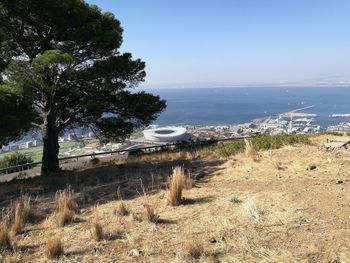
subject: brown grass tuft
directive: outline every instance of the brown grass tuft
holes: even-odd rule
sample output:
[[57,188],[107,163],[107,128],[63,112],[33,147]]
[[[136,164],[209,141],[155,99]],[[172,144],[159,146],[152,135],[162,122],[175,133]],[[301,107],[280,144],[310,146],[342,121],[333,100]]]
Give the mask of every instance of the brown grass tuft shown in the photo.
[[116,211],[117,215],[122,216],[126,216],[130,214],[130,211],[129,210],[123,201],[120,201],[117,206],[117,207]]
[[188,190],[193,188],[195,185],[195,180],[190,176],[192,175],[187,175],[186,177],[185,175],[184,185],[184,189]]
[[144,206],[144,210],[143,217],[144,221],[146,221],[152,223],[157,223],[159,220],[159,216],[156,212],[153,206],[149,205],[150,204],[145,204]]
[[203,242],[201,240],[192,238],[189,238],[185,244],[184,245],[184,251],[183,251],[186,258],[196,259],[196,260],[201,258],[205,253],[205,250]]
[[55,216],[56,222],[59,227],[62,227],[69,223],[73,221],[75,214],[73,210],[77,208],[77,204],[73,198],[73,192],[69,187],[63,191],[60,191],[56,193],[56,207]]
[[100,223],[99,217],[97,213],[96,211],[96,213],[93,220],[91,227],[91,232],[94,239],[94,240],[98,242],[99,241],[103,239],[104,239],[104,232],[101,224]]
[[63,245],[60,238],[49,238],[46,244],[44,253],[47,258],[50,259],[54,259],[58,258],[63,255],[64,252]]
[[33,210],[30,203],[30,198],[25,196],[21,196],[19,201],[16,203],[13,215],[12,223],[12,227],[11,227],[14,234],[16,234],[22,232],[25,225],[29,219],[34,217],[33,214],[34,216]]
[[244,139],[245,145],[245,152],[244,152],[246,157],[251,158],[253,159],[251,160],[258,161],[259,157],[257,152],[254,148],[251,142],[252,141],[250,141],[246,139]]
[[3,222],[0,227],[0,251],[11,251],[13,250],[12,241],[8,224]]
[[186,177],[185,176],[183,167],[178,166],[173,169],[173,172],[170,178],[170,182],[169,195],[168,201],[169,205],[173,206],[177,206],[181,203],[182,195],[183,187],[184,189]]

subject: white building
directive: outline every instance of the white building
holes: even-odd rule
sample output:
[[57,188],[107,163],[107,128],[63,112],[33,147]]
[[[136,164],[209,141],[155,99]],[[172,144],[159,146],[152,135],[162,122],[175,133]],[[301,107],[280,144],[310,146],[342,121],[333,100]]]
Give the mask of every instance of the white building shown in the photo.
[[143,131],[144,137],[146,140],[154,142],[170,142],[185,141],[189,140],[190,136],[187,132],[186,128],[182,127],[176,127],[171,126],[167,127],[157,128],[151,129],[147,129]]

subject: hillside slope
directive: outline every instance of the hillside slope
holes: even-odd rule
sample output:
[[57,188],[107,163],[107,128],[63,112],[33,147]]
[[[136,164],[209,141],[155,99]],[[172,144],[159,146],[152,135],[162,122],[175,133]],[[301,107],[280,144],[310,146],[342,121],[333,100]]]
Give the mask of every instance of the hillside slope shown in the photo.
[[[26,225],[24,231],[14,237],[15,252],[4,254],[2,260],[7,262],[36,262],[49,262],[44,253],[46,241],[51,237],[60,237],[64,247],[64,254],[56,261],[61,262],[350,262],[350,150],[343,150],[326,151],[320,143],[325,138],[319,138],[311,145],[287,146],[280,149],[261,152],[253,157],[242,153],[225,159],[209,156],[207,151],[192,154],[182,153],[157,155],[127,162],[117,167],[108,165],[83,171],[80,176],[99,170],[99,176],[112,174],[116,176],[116,180],[77,187],[73,182],[72,187],[76,189],[75,196],[79,206],[76,210],[74,222],[62,227],[55,226],[51,215],[55,206],[53,193],[45,192],[34,203],[35,208],[45,219]],[[171,208],[167,203],[168,191],[166,187],[167,177],[174,165],[183,165],[187,172],[204,176],[190,189],[184,191],[182,205]],[[142,219],[146,207],[154,208],[159,218],[155,224]],[[93,238],[91,226],[97,220],[105,233],[101,241],[97,241]],[[127,208],[130,214],[124,216],[118,215],[121,201]],[[117,199],[123,197],[123,201]]]

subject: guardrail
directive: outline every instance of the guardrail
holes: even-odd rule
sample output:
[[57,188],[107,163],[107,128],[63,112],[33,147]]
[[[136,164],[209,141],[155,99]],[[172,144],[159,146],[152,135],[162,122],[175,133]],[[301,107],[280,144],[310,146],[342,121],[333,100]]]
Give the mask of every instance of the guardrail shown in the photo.
[[[82,158],[87,157],[95,158],[96,156],[105,155],[111,155],[119,153],[119,154],[127,152],[129,153],[134,151],[143,150],[154,149],[157,151],[158,149],[163,150],[171,146],[181,146],[185,148],[193,146],[199,146],[207,143],[214,144],[220,142],[228,141],[232,141],[247,138],[252,138],[250,137],[246,137],[242,136],[244,137],[239,137],[220,139],[205,140],[192,142],[179,142],[171,143],[160,145],[154,145],[131,149],[126,149],[94,153],[85,154],[59,158],[60,163],[62,161]],[[32,162],[34,163],[29,163],[0,169],[0,174],[8,174],[22,171],[30,169],[42,164],[42,162]]]

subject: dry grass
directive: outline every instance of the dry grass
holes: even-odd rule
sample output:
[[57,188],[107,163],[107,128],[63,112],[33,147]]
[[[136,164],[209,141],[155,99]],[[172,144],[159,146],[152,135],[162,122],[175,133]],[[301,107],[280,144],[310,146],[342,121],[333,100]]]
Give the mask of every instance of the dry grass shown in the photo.
[[[151,263],[174,262],[199,262],[203,263],[230,262],[348,262],[350,251],[348,218],[350,213],[349,201],[350,185],[348,169],[350,165],[350,150],[325,151],[321,146],[299,146],[299,145],[259,152],[260,161],[256,162],[242,153],[236,155],[232,161],[226,163],[206,157],[198,161],[185,162],[182,166],[195,175],[203,171],[208,177],[190,191],[186,192],[186,205],[175,207],[168,207],[168,190],[150,191],[146,201],[138,189],[141,177],[146,189],[166,189],[168,176],[175,165],[171,162],[157,163],[126,164],[118,170],[104,167],[103,173],[99,167],[84,173],[84,180],[87,172],[109,175],[114,174],[117,180],[110,184],[103,181],[91,187],[81,188],[88,201],[81,208],[79,215],[81,222],[59,229],[48,228],[41,221],[34,226],[30,225],[26,226],[26,234],[14,237],[16,253],[3,253],[5,262],[49,262],[42,254],[46,236],[53,234],[64,234],[64,248],[66,253],[58,262],[138,262]],[[95,205],[98,202],[105,239],[97,244],[90,235]],[[52,194],[38,200],[35,207],[42,214],[55,208]],[[115,210],[122,201],[126,207],[132,208],[132,216],[116,216]],[[117,200],[115,191],[120,186],[125,200]],[[316,163],[318,169],[311,171],[305,170],[310,163]],[[155,176],[155,187],[151,187],[151,174]],[[276,162],[280,162],[285,169],[276,169]],[[147,223],[143,220],[159,222],[157,224]]]
[[56,259],[63,255],[64,251],[63,245],[61,239],[56,237],[55,238],[51,238],[47,240],[45,247],[44,253],[47,258],[50,259]]
[[[194,155],[191,155],[186,152],[182,151],[177,151],[179,152],[173,152],[155,153],[147,154],[139,156],[133,156],[131,157],[127,160],[122,163],[126,163],[133,164],[131,163],[149,162],[170,161],[175,161],[181,159],[192,159]],[[118,160],[117,163],[119,163]]]
[[62,227],[69,223],[71,223],[74,219],[75,214],[73,210],[77,208],[77,204],[75,201],[73,197],[73,192],[69,187],[63,191],[58,191],[56,194],[56,209],[54,215],[54,216],[57,226]]
[[144,207],[143,216],[143,220],[152,223],[156,223],[158,222],[160,217],[159,216],[154,208],[154,207],[149,204],[145,204]]
[[259,222],[262,220],[262,215],[261,211],[258,210],[254,201],[250,198],[248,198],[248,200],[244,203],[244,207],[247,214],[249,218],[253,219],[254,221]]
[[11,230],[12,228],[13,233],[16,234],[22,232],[25,225],[30,218],[33,218],[33,210],[31,206],[30,199],[30,197],[25,196],[21,196],[20,199],[15,206]]
[[195,181],[190,174],[186,176],[185,175],[184,185],[184,189],[189,190],[193,188],[194,186],[195,188]]
[[168,201],[169,205],[173,206],[177,206],[181,203],[182,197],[182,192],[184,188],[186,179],[184,172],[184,168],[179,166],[178,166],[173,169],[173,172],[170,178],[170,182],[169,193]]
[[184,245],[183,249],[183,253],[185,257],[186,258],[198,260],[199,259],[205,255],[205,248],[203,243],[200,239],[191,237],[189,238],[187,238],[187,240]]
[[245,150],[244,152],[246,157],[250,158],[255,161],[258,161],[259,157],[257,152],[254,148],[250,140],[246,139],[244,139],[245,146]]
[[12,243],[12,239],[11,237],[9,228],[7,223],[3,222],[0,227],[0,251],[4,252],[7,251],[12,251],[13,249]]
[[119,216],[126,216],[130,214],[130,212],[128,208],[125,203],[126,202],[120,201],[117,206],[116,213]]
[[93,220],[91,224],[91,232],[92,236],[96,242],[100,241],[104,239],[104,233],[103,228],[100,222],[98,213],[96,212]]

